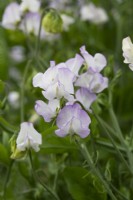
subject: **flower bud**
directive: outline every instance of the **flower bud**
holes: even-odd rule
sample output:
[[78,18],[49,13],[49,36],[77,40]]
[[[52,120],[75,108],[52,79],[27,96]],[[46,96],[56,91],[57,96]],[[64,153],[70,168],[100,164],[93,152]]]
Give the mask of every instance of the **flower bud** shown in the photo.
[[49,11],[44,17],[42,21],[42,26],[44,27],[45,31],[52,33],[60,33],[62,30],[63,26],[63,22],[61,17],[57,11],[52,9],[52,10]]

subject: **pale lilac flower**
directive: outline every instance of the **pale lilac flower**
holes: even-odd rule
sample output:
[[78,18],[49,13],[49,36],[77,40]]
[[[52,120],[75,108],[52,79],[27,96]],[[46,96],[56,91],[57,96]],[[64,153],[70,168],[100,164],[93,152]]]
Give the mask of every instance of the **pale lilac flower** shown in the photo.
[[100,73],[96,72],[95,72],[90,68],[88,71],[80,75],[76,82],[75,81],[75,86],[83,87],[88,89],[91,93],[98,93],[102,91],[106,88],[108,87],[108,78],[102,76]]
[[93,3],[92,3],[82,6],[80,11],[81,19],[84,21],[88,20],[89,21],[95,24],[102,24],[108,21],[108,17],[107,14],[104,9],[100,7],[96,7]]
[[61,16],[63,23],[63,30],[68,31],[69,30],[69,26],[75,22],[74,18],[66,14],[61,14]]
[[75,134],[79,135],[82,138],[84,138],[88,136],[90,132],[89,128],[88,127],[91,122],[91,120],[87,113],[82,109],[81,108],[79,104],[75,104],[71,105],[68,105],[66,106],[60,111],[58,116],[57,117],[56,123],[59,129],[55,131],[56,135],[63,137],[67,135],[68,134],[72,135]]
[[21,2],[20,7],[21,11],[27,11],[27,10],[31,12],[38,12],[40,8],[40,1],[38,0],[22,0],[22,4]]
[[61,99],[60,98],[64,97],[67,99],[69,99],[71,94],[74,94],[74,89],[73,84],[75,77],[75,75],[67,68],[66,68],[64,63],[62,63],[56,66],[51,66],[44,74],[42,73],[38,73],[33,79],[33,86],[35,87],[39,87],[43,89],[44,91],[42,92],[45,98],[49,99],[47,100],[51,100],[55,98]]
[[107,62],[105,56],[99,53],[96,53],[94,56],[94,57],[86,51],[85,46],[82,46],[80,49],[80,51],[85,60],[85,61],[89,70],[90,67],[94,70],[92,71],[99,72],[107,65]]
[[8,29],[15,29],[17,24],[21,21],[21,13],[19,4],[15,2],[13,2],[9,4],[6,8],[3,15],[2,20],[2,26]]
[[123,57],[125,58],[124,63],[125,63],[129,64],[129,68],[133,71],[133,43],[131,41],[130,37],[127,37],[123,39],[122,43]]
[[96,99],[96,94],[90,92],[88,89],[84,88],[80,88],[79,91],[78,89],[75,95],[77,100],[84,106],[86,110],[89,110],[91,105]]
[[20,131],[17,138],[16,142],[17,146],[17,149],[20,151],[25,151],[27,149],[31,148],[35,150],[36,152],[39,151],[39,145],[43,144],[42,143],[42,138],[41,134],[38,133],[34,128],[32,123],[28,122],[25,122],[21,123],[21,126]]
[[58,111],[60,107],[60,103],[59,100],[55,99],[53,100],[48,102],[48,104],[47,104],[44,102],[40,100],[37,100],[36,102],[35,109],[37,113],[38,114],[43,117],[46,122],[50,122],[54,117],[56,117]]
[[[20,29],[24,32],[28,34],[32,34],[36,36],[38,35],[39,31],[39,29],[41,17],[39,13],[34,13],[30,12],[26,14],[23,19],[20,25]],[[45,36],[44,35],[43,29],[41,29],[41,37]]]

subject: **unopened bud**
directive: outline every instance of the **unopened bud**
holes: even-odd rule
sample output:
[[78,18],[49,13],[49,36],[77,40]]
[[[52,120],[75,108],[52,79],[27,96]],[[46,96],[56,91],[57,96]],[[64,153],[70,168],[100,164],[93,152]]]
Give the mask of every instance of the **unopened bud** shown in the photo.
[[57,11],[53,9],[49,11],[44,17],[42,21],[42,26],[44,27],[45,31],[52,33],[60,33],[62,30],[63,26],[63,22],[61,17]]

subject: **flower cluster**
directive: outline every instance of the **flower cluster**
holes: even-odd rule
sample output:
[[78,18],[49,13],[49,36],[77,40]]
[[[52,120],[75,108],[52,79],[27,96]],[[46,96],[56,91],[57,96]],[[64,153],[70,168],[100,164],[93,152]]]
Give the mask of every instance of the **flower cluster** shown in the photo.
[[[41,21],[41,4],[40,0],[22,0],[20,4],[16,3],[18,2],[13,2],[8,5],[5,10],[3,15],[1,24],[4,28],[13,30],[18,29],[22,31],[27,34],[32,34],[36,36],[38,35],[40,23]],[[69,26],[74,23],[74,19],[71,17],[65,14],[63,14],[62,13],[61,18],[63,22],[63,29],[67,31]],[[44,27],[41,30],[41,39],[47,39],[47,36],[49,39],[50,35],[52,38],[51,34],[48,34]]]
[[25,32],[25,33],[37,35],[38,34],[39,26],[41,18],[39,11],[40,9],[40,1],[38,0],[22,0],[22,1],[19,5],[17,2],[13,2],[8,5],[5,10],[3,15],[2,22],[2,26],[8,29],[13,29],[13,30],[17,28]]
[[70,59],[65,62],[56,65],[54,61],[51,61],[50,66],[44,73],[39,73],[33,77],[33,87],[39,87],[43,90],[42,93],[45,98],[46,102],[39,100],[36,101],[35,109],[37,113],[43,117],[46,122],[50,122],[54,118],[57,116],[56,120],[56,124],[59,129],[54,132],[59,136],[62,137],[68,134],[77,134],[83,138],[87,136],[90,131],[88,127],[91,121],[89,116],[87,113],[90,109],[91,104],[96,100],[97,94],[101,92],[108,87],[108,78],[102,76],[101,71],[106,65],[106,58],[102,54],[98,53],[93,56],[86,51],[85,46],[81,46],[80,51],[81,55],[77,54],[76,53],[75,57]]

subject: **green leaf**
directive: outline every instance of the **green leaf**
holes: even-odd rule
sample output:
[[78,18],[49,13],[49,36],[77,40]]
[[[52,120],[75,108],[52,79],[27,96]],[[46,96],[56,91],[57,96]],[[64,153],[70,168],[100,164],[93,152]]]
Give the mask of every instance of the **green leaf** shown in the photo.
[[9,164],[10,160],[7,149],[6,148],[3,144],[0,143],[0,162],[7,165]]
[[76,144],[74,142],[70,141],[70,137],[69,136],[64,138],[59,138],[61,137],[56,136],[56,134],[54,133],[57,128],[55,125],[54,127],[52,127],[48,129],[42,134],[43,138],[43,145],[41,147],[41,151],[43,151],[45,153],[61,153],[70,151],[77,150]]
[[63,173],[68,189],[74,200],[91,200],[95,199],[100,200],[106,200],[106,195],[105,190],[103,186],[97,177],[90,173],[85,169],[80,167],[66,167]]

